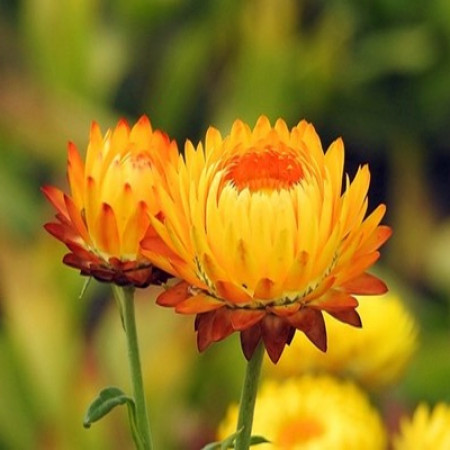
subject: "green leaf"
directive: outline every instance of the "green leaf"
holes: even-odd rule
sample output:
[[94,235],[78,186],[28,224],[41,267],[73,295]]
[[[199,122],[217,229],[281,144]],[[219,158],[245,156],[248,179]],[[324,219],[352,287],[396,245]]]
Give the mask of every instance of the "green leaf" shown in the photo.
[[271,443],[271,441],[267,440],[265,437],[257,435],[253,436],[251,436],[250,441],[250,445],[257,445],[265,443]]
[[109,387],[102,390],[97,398],[92,402],[87,411],[83,423],[84,428],[89,428],[91,424],[99,420],[111,411],[115,407],[123,404],[127,404],[129,410],[130,422],[134,419],[134,414],[135,407],[133,399],[125,394],[119,389],[115,387]]

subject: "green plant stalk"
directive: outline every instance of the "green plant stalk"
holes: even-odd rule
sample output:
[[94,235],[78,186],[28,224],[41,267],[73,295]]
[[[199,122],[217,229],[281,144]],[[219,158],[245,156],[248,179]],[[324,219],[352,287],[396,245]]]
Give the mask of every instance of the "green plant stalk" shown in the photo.
[[264,346],[262,342],[260,342],[254,352],[252,358],[248,361],[243,385],[241,394],[239,416],[236,430],[239,432],[235,442],[235,450],[248,450],[250,446],[250,442],[253,420],[254,410],[261,369],[264,352]]
[[152,450],[152,441],[145,398],[137,334],[134,304],[134,287],[121,287],[113,286],[115,296],[119,303],[122,321],[125,331],[127,342],[129,364],[133,391],[133,395],[136,409],[136,425],[140,440],[138,447],[142,447],[142,450]]

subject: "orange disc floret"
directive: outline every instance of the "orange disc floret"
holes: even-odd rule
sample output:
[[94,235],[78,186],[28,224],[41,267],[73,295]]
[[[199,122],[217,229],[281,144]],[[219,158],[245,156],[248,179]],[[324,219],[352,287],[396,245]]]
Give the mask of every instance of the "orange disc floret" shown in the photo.
[[150,217],[158,215],[161,211],[154,193],[155,172],[168,164],[176,162],[178,151],[175,143],[159,130],[153,130],[150,121],[143,115],[132,128],[122,119],[113,130],[108,130],[103,137],[97,122],[92,124],[85,161],[83,161],[77,148],[73,143],[68,143],[68,178],[71,196],[52,186],[43,186],[42,191],[57,211],[56,221],[44,225],[47,231],[66,245],[70,251],[63,259],[64,263],[80,270],[83,275],[92,276],[100,280],[123,285],[146,286],[164,276],[162,272],[154,269],[150,261],[141,253],[139,243],[144,236],[151,235]]
[[195,147],[187,141],[184,154],[155,186],[161,202],[162,216],[150,218],[156,233],[142,241],[142,252],[154,264],[183,280],[159,296],[158,304],[171,307],[181,314],[197,314],[195,324],[200,351],[236,331],[240,333],[244,355],[249,359],[261,339],[272,361],[278,361],[285,345],[290,343],[296,330],[300,330],[321,350],[326,350],[326,334],[323,311],[352,326],[361,326],[355,295],[380,294],[386,291],[385,283],[367,272],[379,257],[378,249],[391,235],[390,228],[380,224],[385,212],[385,205],[380,205],[366,217],[370,174],[367,165],[360,167],[352,181],[346,175],[344,187],[344,147],[341,139],[335,140],[325,153],[319,138],[312,124],[302,121],[290,130],[281,118],[272,126],[266,116],[261,116],[253,129],[238,119],[233,125],[230,134],[223,139],[218,130],[209,127],[204,142]]

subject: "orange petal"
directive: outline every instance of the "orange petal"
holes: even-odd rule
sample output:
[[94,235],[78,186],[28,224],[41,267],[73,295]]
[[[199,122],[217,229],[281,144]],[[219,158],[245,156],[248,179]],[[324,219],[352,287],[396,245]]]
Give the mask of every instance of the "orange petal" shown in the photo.
[[240,331],[247,329],[251,327],[262,319],[267,313],[263,310],[236,309],[231,311],[231,322],[234,329]]
[[326,292],[330,290],[333,285],[335,281],[335,277],[333,276],[327,276],[315,290],[306,296],[304,297],[304,301],[309,302],[315,299],[317,299],[323,296]]
[[334,317],[338,320],[342,322],[359,328],[363,326],[362,325],[361,319],[358,313],[353,309],[346,309],[348,310],[336,311],[328,311],[329,314]]
[[180,303],[176,304],[175,309],[176,313],[187,314],[197,314],[215,310],[224,306],[224,303],[208,295],[203,293],[198,294],[188,298]]
[[368,253],[372,252],[376,250],[381,246],[392,236],[392,230],[389,226],[381,225],[376,228],[363,244],[358,249],[358,253]]
[[287,317],[286,320],[294,327],[304,332],[308,339],[321,350],[325,352],[327,348],[327,343],[325,323],[323,317],[322,312],[320,311],[308,308],[302,308],[297,314]]
[[185,300],[192,295],[189,292],[189,285],[185,281],[181,281],[161,294],[157,297],[156,303],[161,306],[172,307]]
[[378,248],[382,245],[391,237],[393,232],[391,227],[383,225],[381,225],[377,228],[376,235],[376,248]]
[[69,217],[66,209],[66,205],[64,199],[64,193],[60,190],[52,186],[47,185],[42,187],[41,186],[41,190],[46,197],[49,201],[55,208],[58,211],[67,219],[69,219]]
[[[122,231],[122,248],[125,253],[132,253],[136,254],[138,251],[141,239],[145,236],[150,224],[150,220],[147,213],[147,205],[142,200],[136,205],[134,207],[134,211],[130,215]],[[128,195],[131,195],[131,188],[124,187],[123,195],[125,200],[129,201]]]
[[66,207],[68,213],[71,221],[83,240],[88,244],[91,244],[91,240],[89,235],[85,224],[79,211],[74,202],[71,198],[64,194],[64,200]]
[[96,231],[97,231],[96,235],[100,249],[108,253],[113,256],[118,256],[120,252],[120,241],[116,219],[113,209],[109,204],[103,203],[98,217]]
[[77,148],[72,142],[69,142],[68,147],[68,170],[67,170],[69,182],[75,204],[81,209],[83,202],[84,180],[84,164],[81,158]]
[[333,311],[338,311],[349,308],[354,308],[358,306],[358,301],[352,296],[345,292],[338,291],[333,289],[329,291],[323,296],[309,303],[308,302],[308,307],[315,308],[320,310]]
[[357,277],[364,272],[370,267],[379,259],[380,255],[381,254],[377,251],[371,253],[358,256],[351,261],[346,267],[343,267],[341,272],[337,276],[338,280],[337,283],[341,285],[345,284],[349,281]]
[[268,278],[261,278],[256,285],[254,295],[255,298],[264,299],[270,299],[274,298],[273,291],[274,282]]
[[248,303],[252,301],[251,297],[236,285],[227,281],[217,281],[215,284],[218,293],[220,297],[231,302],[236,303]]
[[147,250],[160,255],[166,258],[171,259],[180,259],[177,254],[173,252],[161,238],[157,235],[149,236],[147,235],[140,243],[141,247],[145,255],[145,250]]
[[358,295],[374,295],[387,293],[388,289],[386,285],[383,281],[371,274],[366,272],[349,281],[342,285],[342,287],[346,292]]

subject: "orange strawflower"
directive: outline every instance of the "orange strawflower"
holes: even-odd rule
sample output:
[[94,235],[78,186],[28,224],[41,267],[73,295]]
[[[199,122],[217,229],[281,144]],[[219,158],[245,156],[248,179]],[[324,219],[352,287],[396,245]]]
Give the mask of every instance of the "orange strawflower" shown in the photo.
[[80,269],[81,274],[95,277],[99,280],[111,282],[121,285],[132,285],[143,288],[154,281],[157,276],[150,262],[140,251],[139,243],[146,233],[151,233],[150,217],[158,215],[160,210],[153,192],[154,183],[153,168],[160,168],[171,160],[176,161],[178,153],[176,144],[160,131],[152,129],[150,122],[146,116],[142,116],[131,129],[125,120],[120,120],[115,129],[108,130],[103,137],[97,122],[92,124],[85,163],[81,158],[76,146],[70,142],[68,146],[68,178],[71,190],[71,196],[52,186],[43,186],[42,191],[57,210],[56,221],[45,225],[46,230],[66,245],[71,252],[64,256],[63,262],[70,266]]
[[356,310],[358,303],[353,294],[380,294],[386,291],[385,283],[365,271],[379,258],[378,248],[391,236],[390,227],[378,225],[385,213],[385,205],[380,205],[365,219],[368,204],[367,195],[370,176],[368,166],[360,167],[352,183],[348,177],[342,194],[344,151],[342,139],[335,140],[324,155],[320,140],[312,125],[303,120],[290,131],[283,120],[278,120],[273,128],[267,118],[262,115],[253,130],[240,120],[235,122],[228,137],[223,138],[215,128],[208,128],[205,142],[196,148],[188,141],[185,147],[185,155],[161,177],[155,188],[161,201],[162,216],[150,218],[158,236],[147,237],[142,243],[144,253],[154,264],[184,280],[162,293],[156,301],[161,305],[174,307],[178,313],[197,315],[195,323],[200,351],[236,331],[240,332],[243,351],[248,360],[261,339],[272,361],[278,360],[286,343],[290,343],[298,328],[321,350],[326,350],[326,334],[323,311],[348,324],[362,326]]

